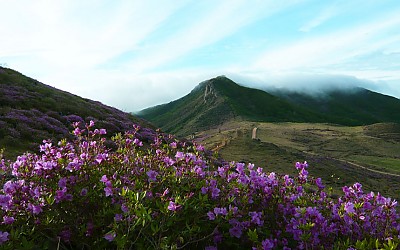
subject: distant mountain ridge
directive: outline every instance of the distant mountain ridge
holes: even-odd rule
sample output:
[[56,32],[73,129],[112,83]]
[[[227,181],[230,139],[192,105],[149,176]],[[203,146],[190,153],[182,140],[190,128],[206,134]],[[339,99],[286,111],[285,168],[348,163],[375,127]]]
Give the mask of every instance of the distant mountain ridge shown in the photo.
[[394,97],[374,92],[363,88],[358,87],[356,88],[343,90],[337,89],[326,91],[321,96],[309,95],[302,93],[286,90],[277,91],[272,93],[294,104],[298,104],[318,112],[326,114],[329,118],[329,122],[353,126],[371,124],[382,122],[400,122],[400,100]]
[[158,126],[167,132],[185,135],[217,126],[226,121],[232,119],[263,122],[298,122],[329,123],[354,126],[371,124],[381,122],[389,122],[400,123],[400,100],[364,89],[360,88],[345,92],[337,90],[327,92],[323,98],[314,97],[309,95],[288,91],[267,92],[262,90],[244,87],[223,76],[220,76],[200,83],[188,95],[169,103],[142,110],[138,115]]
[[71,122],[79,122],[83,123],[92,120],[96,122],[98,127],[106,128],[110,134],[131,129],[134,123],[149,126],[149,123],[132,115],[102,104],[98,102],[87,99],[62,91],[39,82],[20,73],[11,69],[0,67],[0,148],[6,148],[5,153],[19,154],[27,150],[37,150],[37,145],[44,139],[52,139],[56,140],[68,137],[70,136],[71,126]]

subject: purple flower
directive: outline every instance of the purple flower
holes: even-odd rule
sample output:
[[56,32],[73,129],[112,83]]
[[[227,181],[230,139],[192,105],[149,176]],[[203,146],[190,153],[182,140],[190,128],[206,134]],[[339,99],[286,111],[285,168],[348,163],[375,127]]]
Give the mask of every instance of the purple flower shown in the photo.
[[107,160],[108,156],[108,154],[106,153],[100,153],[102,154],[98,154],[95,160],[98,164],[101,164],[102,162]]
[[105,186],[111,188],[112,188],[112,184],[111,181],[107,181],[106,183],[105,181]]
[[262,226],[264,222],[261,220],[262,214],[262,212],[249,212],[249,216],[253,217],[251,218],[251,222],[260,226]]
[[7,181],[3,186],[3,190],[5,194],[12,194],[14,193],[16,188],[16,184],[15,183],[11,181]]
[[211,194],[212,194],[212,198],[214,198],[214,199],[218,197],[220,192],[220,191],[221,190],[216,187],[212,187]]
[[226,216],[227,214],[228,213],[226,208],[220,208],[216,207],[215,209],[214,207],[214,211],[215,215],[221,215]]
[[143,146],[142,140],[141,142],[139,139],[135,138],[133,141],[134,144],[140,147]]
[[209,246],[205,247],[205,250],[217,250],[217,247],[215,246]]
[[86,196],[88,192],[87,188],[83,188],[80,193],[81,196]]
[[72,201],[73,197],[72,194],[66,194],[65,196],[65,200],[70,201]]
[[114,232],[110,232],[106,234],[105,234],[104,238],[110,242],[113,241],[116,236],[116,233]]
[[229,229],[229,232],[232,237],[240,238],[242,234],[242,229],[237,225]]
[[171,201],[170,201],[168,206],[168,210],[173,211],[175,211],[181,207],[181,205],[177,205],[175,202]]
[[166,197],[164,196],[168,195],[169,191],[169,188],[166,188],[163,193],[162,196],[162,197]]
[[100,180],[101,182],[106,183],[108,180],[107,176],[105,175],[103,175]]
[[168,157],[166,157],[165,156],[164,161],[167,166],[172,166],[175,162],[175,161]]
[[213,240],[215,244],[221,243],[223,239],[223,235],[217,230],[215,231],[214,232]]
[[107,134],[106,129],[100,129],[99,131],[100,135],[104,135]]
[[67,182],[67,178],[64,177],[60,179],[58,183],[58,186],[62,189],[66,187]]
[[215,220],[216,216],[215,218],[215,214],[211,211],[210,210],[207,214],[207,215],[210,221],[211,220]]
[[123,219],[123,215],[121,214],[116,214],[114,218],[116,222],[122,221]]
[[263,250],[269,250],[273,249],[274,245],[273,241],[268,239],[267,239],[263,241],[262,244]]
[[105,187],[104,189],[106,197],[114,195],[113,194],[113,189],[110,187]]
[[308,171],[304,168],[303,167],[300,171],[299,176],[301,178],[305,180],[306,180],[308,175]]
[[237,162],[236,167],[237,172],[241,174],[244,173],[244,165],[246,164],[242,163],[238,163]]
[[319,189],[324,189],[325,186],[322,184],[322,179],[321,178],[317,178],[315,181],[315,182]]
[[67,188],[63,188],[62,190],[57,190],[56,193],[55,200],[57,203],[65,199],[65,195],[67,191]]
[[347,202],[344,207],[345,211],[350,214],[355,213],[354,206],[355,205],[351,202]]
[[60,234],[61,239],[66,242],[69,242],[71,238],[72,234],[70,229],[67,228],[63,230]]
[[30,202],[28,205],[28,209],[35,215],[36,215],[42,212],[42,209],[40,205],[32,205]]
[[8,232],[4,232],[0,231],[0,245],[1,245],[5,242],[9,240],[8,238],[9,234]]
[[235,216],[238,212],[238,207],[230,205],[229,206],[229,211],[233,211],[232,212]]
[[4,216],[3,218],[3,222],[4,224],[8,224],[9,225],[11,224],[16,220],[12,217],[8,216]]
[[308,164],[306,160],[304,163],[296,162],[296,169],[300,170],[303,169],[307,169],[308,168]]
[[122,204],[121,206],[121,210],[125,213],[128,213],[129,211],[129,209],[127,205],[126,204]]
[[195,166],[193,170],[195,170],[193,171],[201,177],[204,177],[205,175],[205,173],[201,167],[197,166]]
[[175,156],[175,157],[177,160],[182,159],[186,156],[184,154],[183,152],[177,152]]
[[82,135],[80,134],[84,131],[82,130],[77,127],[76,127],[73,132],[73,134],[77,136],[80,135]]
[[153,181],[157,181],[157,178],[156,178],[158,174],[159,173],[153,170],[150,170],[147,172],[148,178],[149,176],[148,180],[149,182]]

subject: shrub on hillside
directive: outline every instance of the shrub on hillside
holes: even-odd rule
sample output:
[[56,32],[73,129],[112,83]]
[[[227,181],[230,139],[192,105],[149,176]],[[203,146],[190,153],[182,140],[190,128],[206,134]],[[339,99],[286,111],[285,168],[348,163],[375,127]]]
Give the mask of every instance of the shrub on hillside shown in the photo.
[[251,164],[218,162],[205,152],[203,146],[179,141],[170,136],[158,134],[151,130],[135,126],[133,130],[113,137],[116,147],[112,150],[105,146],[105,129],[94,129],[94,122],[84,126],[74,123],[76,140],[72,142],[61,141],[56,145],[49,141],[44,141],[40,148],[40,154],[23,154],[13,164],[1,160],[0,221],[0,244],[3,249],[35,248],[46,249],[64,248],[69,249],[96,249],[109,248],[128,249],[247,249],[331,249],[381,247],[394,250],[399,242],[400,218],[395,209],[397,202],[373,193],[364,194],[359,183],[343,188],[343,196],[337,199],[330,198],[320,179],[308,177],[307,163],[297,163],[298,177],[265,172]]

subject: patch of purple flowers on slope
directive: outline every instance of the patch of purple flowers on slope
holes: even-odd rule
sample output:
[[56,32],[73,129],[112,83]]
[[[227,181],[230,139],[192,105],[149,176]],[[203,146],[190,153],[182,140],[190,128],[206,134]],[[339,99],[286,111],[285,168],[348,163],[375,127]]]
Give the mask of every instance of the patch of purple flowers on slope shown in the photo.
[[[78,240],[90,245],[106,245],[111,248],[122,245],[126,247],[136,244],[152,244],[156,248],[166,243],[177,247],[202,245],[211,249],[233,246],[257,249],[314,249],[322,247],[329,248],[337,243],[349,240],[351,244],[370,237],[384,243],[389,239],[398,240],[400,228],[399,216],[396,210],[397,202],[374,193],[364,193],[359,183],[343,188],[343,195],[337,199],[329,198],[320,179],[308,176],[308,163],[297,163],[298,176],[281,175],[265,172],[253,165],[233,162],[215,165],[200,146],[177,141],[172,137],[154,134],[150,145],[144,145],[140,131],[145,131],[136,125],[133,130],[114,138],[117,149],[111,150],[104,146],[106,130],[94,129],[94,122],[81,127],[76,122],[74,132],[78,137],[76,141],[55,144],[44,140],[40,155],[26,154],[20,156],[12,163],[1,161],[0,166],[3,171],[13,176],[10,180],[1,175],[0,206],[1,229],[0,234],[0,244],[10,244],[16,248],[21,240],[17,234],[11,234],[12,228],[50,228],[51,234],[47,231],[37,231],[33,232],[38,239],[45,240],[51,239],[56,243],[58,238],[65,244],[79,244]],[[317,191],[308,193],[303,186],[313,186]]]

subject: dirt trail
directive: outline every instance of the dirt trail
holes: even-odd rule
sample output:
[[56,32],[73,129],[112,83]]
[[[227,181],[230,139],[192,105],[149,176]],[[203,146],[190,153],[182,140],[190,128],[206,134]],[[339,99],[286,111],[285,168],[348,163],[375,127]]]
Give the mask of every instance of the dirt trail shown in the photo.
[[[400,177],[400,175],[398,174],[390,173],[377,170],[373,169],[360,165],[359,164],[348,161],[342,159],[334,158],[331,157],[331,159],[342,162],[343,163],[351,165],[355,167],[361,168],[366,170],[372,172],[384,175],[392,176],[396,177]],[[313,155],[317,156],[321,156],[317,154],[312,152],[302,151],[304,153]]]
[[383,175],[387,175],[396,177],[400,177],[400,175],[398,174],[390,173],[377,170],[369,168],[366,167],[355,163],[344,160],[334,158],[334,159],[351,165],[357,167],[373,172],[378,173]]

